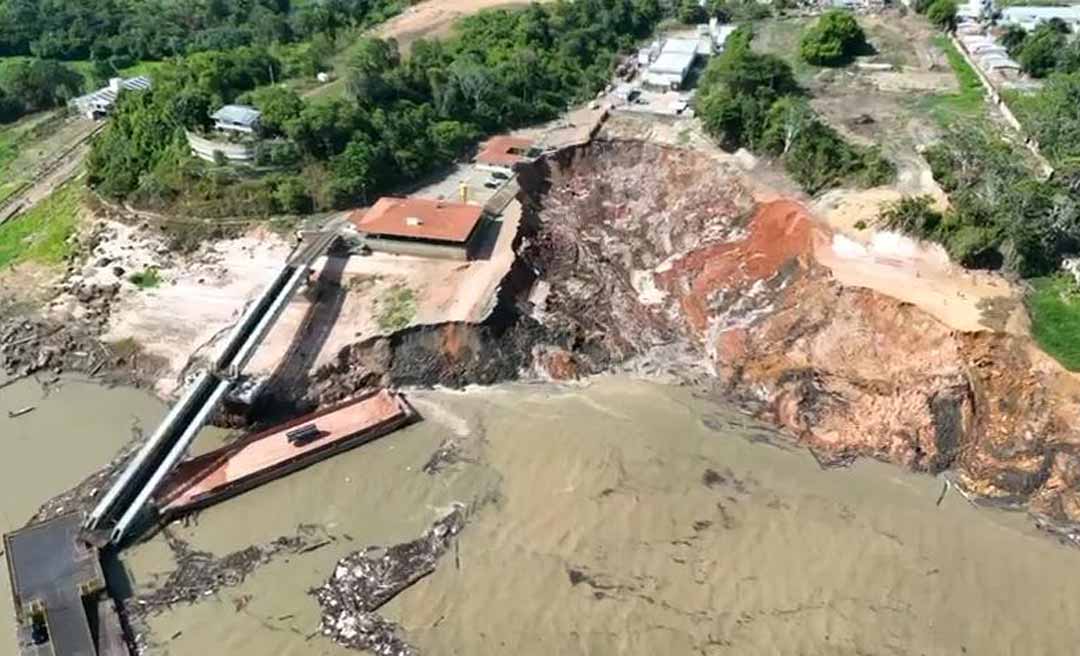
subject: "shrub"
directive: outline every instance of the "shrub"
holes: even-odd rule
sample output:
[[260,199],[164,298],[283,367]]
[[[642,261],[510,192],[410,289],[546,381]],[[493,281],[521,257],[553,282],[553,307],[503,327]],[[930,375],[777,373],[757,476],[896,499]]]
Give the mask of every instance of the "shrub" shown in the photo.
[[957,13],[957,6],[955,0],[936,0],[927,8],[926,15],[928,20],[940,28],[944,29],[948,29],[952,27],[955,21]]
[[852,14],[839,10],[831,10],[822,15],[820,19],[804,33],[800,43],[800,57],[811,64],[826,66],[834,66],[846,64],[866,47],[865,35]]
[[934,199],[928,195],[921,196],[906,196],[897,201],[887,204],[879,213],[878,224],[890,230],[894,230],[922,238],[928,238],[935,234],[941,225],[942,215],[934,209]]

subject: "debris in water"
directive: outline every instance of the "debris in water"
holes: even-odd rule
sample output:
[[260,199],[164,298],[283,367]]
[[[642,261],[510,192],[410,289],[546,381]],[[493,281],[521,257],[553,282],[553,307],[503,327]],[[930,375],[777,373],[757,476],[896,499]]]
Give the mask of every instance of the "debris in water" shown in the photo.
[[339,560],[329,581],[312,592],[322,608],[321,633],[343,646],[359,650],[366,650],[379,656],[414,656],[417,651],[397,635],[397,626],[374,612],[400,592],[434,571],[437,561],[448,549],[452,540],[463,528],[465,521],[463,508],[459,506],[438,521],[419,538],[410,542],[385,548],[373,547],[353,553]]
[[[208,552],[198,550],[166,528],[163,533],[178,565],[177,569],[170,573],[164,583],[155,589],[138,595],[131,610],[142,616],[158,613],[178,603],[192,603],[213,595],[222,588],[236,586],[242,582],[256,569],[282,554],[295,554],[327,544],[324,531],[312,525],[302,525],[295,536],[282,536],[264,545],[253,545],[219,558]],[[250,595],[243,595],[233,601],[236,612],[243,610],[251,599]]]
[[29,413],[35,410],[35,406],[28,406],[18,410],[8,411],[8,418],[15,418]]
[[461,461],[460,447],[457,442],[452,439],[446,439],[423,466],[422,471],[429,475],[434,475],[439,473],[448,467]]

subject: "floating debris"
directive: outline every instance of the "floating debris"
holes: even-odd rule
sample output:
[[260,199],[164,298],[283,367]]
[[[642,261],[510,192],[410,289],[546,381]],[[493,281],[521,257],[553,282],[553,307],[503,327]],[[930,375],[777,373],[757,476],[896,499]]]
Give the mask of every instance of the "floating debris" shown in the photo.
[[[141,615],[156,614],[180,603],[192,603],[215,594],[223,588],[239,585],[256,569],[282,554],[300,554],[325,546],[332,541],[321,528],[313,525],[302,525],[295,536],[282,536],[264,545],[253,545],[219,558],[210,553],[197,549],[165,528],[163,533],[178,566],[158,588],[137,595],[131,610]],[[251,600],[240,597],[242,601],[234,603],[238,612]]]
[[460,445],[454,439],[446,439],[423,466],[422,471],[429,475],[435,475],[462,460]]
[[16,418],[29,413],[35,410],[37,408],[34,406],[29,406],[16,410],[7,412],[9,418]]
[[419,538],[410,542],[385,548],[373,547],[349,555],[339,560],[329,581],[312,592],[322,608],[321,633],[343,646],[359,650],[366,650],[378,656],[413,656],[418,652],[397,635],[397,626],[374,612],[400,592],[434,571],[437,561],[448,549],[453,539],[464,527],[465,520],[462,506],[437,521]]

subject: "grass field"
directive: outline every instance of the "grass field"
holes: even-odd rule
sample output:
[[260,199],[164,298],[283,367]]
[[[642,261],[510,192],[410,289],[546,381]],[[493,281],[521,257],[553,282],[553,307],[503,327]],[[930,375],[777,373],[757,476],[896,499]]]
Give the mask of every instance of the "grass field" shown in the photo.
[[937,35],[933,41],[934,45],[942,50],[955,74],[959,85],[959,90],[955,93],[927,95],[918,101],[940,124],[946,124],[961,118],[981,117],[986,111],[986,104],[984,90],[977,74],[968,64],[963,56],[945,35]]
[[1027,299],[1027,303],[1032,322],[1032,332],[1035,339],[1040,346],[1066,368],[1072,371],[1080,371],[1080,290],[1071,278],[1063,276],[1030,280],[1033,288]]
[[69,236],[75,231],[82,191],[78,182],[71,182],[60,188],[49,197],[24,214],[12,219],[0,226],[0,268],[23,262],[34,262],[46,265],[57,265],[62,263],[70,251]]
[[810,83],[814,76],[825,69],[805,62],[799,55],[799,44],[803,31],[813,23],[813,19],[801,17],[763,20],[754,24],[755,32],[753,47],[755,51],[779,56],[791,65],[797,81],[804,86]]

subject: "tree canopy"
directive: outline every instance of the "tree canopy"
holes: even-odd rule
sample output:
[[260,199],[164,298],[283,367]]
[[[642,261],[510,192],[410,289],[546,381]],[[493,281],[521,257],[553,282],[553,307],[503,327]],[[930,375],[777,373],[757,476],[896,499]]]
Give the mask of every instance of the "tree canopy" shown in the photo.
[[[415,41],[409,59],[401,57],[396,43],[372,38],[361,40],[348,64],[346,99],[305,101],[290,91],[266,84],[283,63],[264,49],[248,46],[222,51],[197,52],[163,67],[152,91],[118,103],[115,119],[95,145],[89,164],[90,182],[107,195],[154,203],[173,202],[205,215],[257,213],[308,208],[345,207],[421,177],[457,158],[482,135],[557,116],[569,103],[591,97],[608,82],[617,54],[650,34],[663,15],[657,0],[579,0],[573,3],[535,4],[520,10],[487,10],[461,20],[449,41]],[[262,109],[267,131],[287,138],[295,149],[295,163],[282,175],[225,182],[226,171],[187,158],[182,141],[184,129],[198,127],[206,108],[240,97]],[[262,161],[289,160],[281,148],[265,148]]]
[[849,12],[841,10],[830,10],[823,14],[816,23],[804,32],[800,42],[800,57],[808,63],[825,66],[836,66],[848,63],[867,46],[864,33],[853,15]]
[[955,24],[958,8],[955,0],[935,0],[929,6],[926,11],[927,19],[940,28],[945,29],[950,29]]
[[835,130],[822,121],[810,107],[796,83],[789,64],[774,56],[754,52],[750,46],[752,31],[745,25],[730,36],[721,55],[714,57],[702,76],[695,108],[706,130],[728,148],[745,147],[781,160],[789,174],[811,194],[845,182],[867,185],[883,184],[895,175],[895,167],[882,157],[878,150],[858,147],[847,143]]

